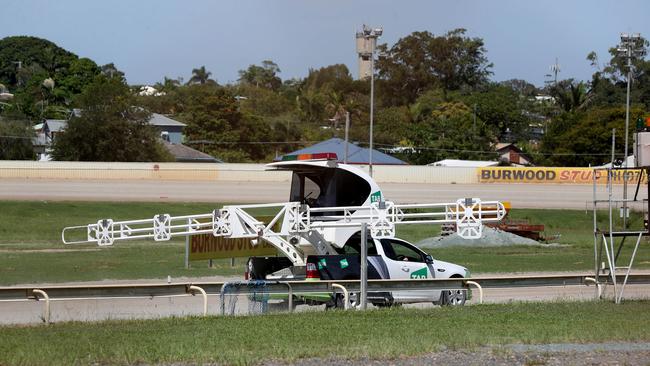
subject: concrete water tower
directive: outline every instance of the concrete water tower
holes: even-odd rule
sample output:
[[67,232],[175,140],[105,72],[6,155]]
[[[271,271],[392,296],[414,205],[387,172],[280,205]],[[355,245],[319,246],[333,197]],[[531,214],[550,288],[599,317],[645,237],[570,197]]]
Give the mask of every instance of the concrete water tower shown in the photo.
[[373,29],[364,25],[362,31],[356,32],[356,46],[358,57],[358,66],[359,68],[358,79],[362,80],[369,78],[372,74],[373,70],[372,60],[373,54],[376,48],[377,39],[382,33],[382,28]]

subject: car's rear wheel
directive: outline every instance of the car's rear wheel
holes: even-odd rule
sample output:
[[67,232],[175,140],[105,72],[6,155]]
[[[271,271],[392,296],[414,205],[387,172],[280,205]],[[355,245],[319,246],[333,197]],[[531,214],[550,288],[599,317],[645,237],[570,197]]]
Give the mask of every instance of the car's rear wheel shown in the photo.
[[458,289],[456,290],[448,290],[442,291],[441,295],[440,304],[443,306],[462,306],[465,304],[467,297],[467,290],[462,290]]

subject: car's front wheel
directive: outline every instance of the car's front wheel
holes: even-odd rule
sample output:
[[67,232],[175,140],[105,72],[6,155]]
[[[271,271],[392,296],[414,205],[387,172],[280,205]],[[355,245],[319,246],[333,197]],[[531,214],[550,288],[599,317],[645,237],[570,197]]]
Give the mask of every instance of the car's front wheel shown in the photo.
[[[336,294],[334,300],[333,307],[339,309],[345,309],[345,304],[344,295],[342,294]],[[358,293],[349,293],[348,304],[348,308],[353,308],[359,305],[358,297]]]

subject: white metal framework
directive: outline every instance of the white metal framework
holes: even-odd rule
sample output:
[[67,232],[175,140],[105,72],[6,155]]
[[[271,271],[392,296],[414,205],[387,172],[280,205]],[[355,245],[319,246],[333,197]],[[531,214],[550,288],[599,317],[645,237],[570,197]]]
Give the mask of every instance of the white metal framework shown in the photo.
[[[362,223],[367,223],[372,236],[378,238],[394,238],[396,225],[417,224],[455,224],[459,235],[464,238],[480,238],[483,223],[500,221],[505,215],[506,211],[502,203],[495,201],[482,201],[477,198],[464,198],[451,203],[415,204],[398,204],[388,201],[374,202],[367,206],[331,207],[312,208],[298,202],[226,206],[211,213],[181,216],[172,216],[168,214],[159,214],[150,219],[119,221],[104,219],[89,225],[67,227],[62,230],[62,239],[65,244],[73,244],[93,242],[101,246],[110,246],[116,241],[142,239],[152,239],[156,241],[165,241],[177,236],[208,234],[230,238],[249,238],[255,246],[260,238],[273,245],[296,265],[304,265],[306,260],[292,238],[301,237],[309,240],[319,254],[327,254],[328,246],[309,239],[314,237],[313,232],[320,232],[324,229],[333,228],[360,227]],[[270,221],[266,223],[256,219],[249,211],[258,209],[274,209],[278,210]],[[85,239],[71,239],[69,235],[80,235],[80,231],[85,231]],[[278,223],[282,223],[279,231],[274,230]]]
[[[594,244],[595,278],[599,290],[601,285],[613,284],[614,301],[619,304],[623,298],[625,289],[639,249],[643,236],[650,236],[650,230],[647,223],[650,192],[650,185],[647,191],[639,196],[641,184],[644,177],[648,178],[649,168],[600,168],[594,169],[593,180],[593,210]],[[632,180],[636,175],[636,192],[633,198],[616,198],[614,181],[617,177],[622,179],[622,190],[626,193],[628,181]],[[633,250],[627,265],[618,265],[627,236],[635,239]],[[642,215],[646,226],[642,228],[630,228],[630,223],[627,219],[631,210]],[[607,204],[607,222],[602,225],[602,230],[598,218],[599,204]],[[607,199],[599,199],[598,190],[599,185],[602,186],[602,179],[605,179],[604,185],[607,195]],[[618,270],[625,270],[625,275],[621,283]],[[616,219],[617,212],[620,212],[621,222]],[[598,290],[598,296],[602,295],[602,291]]]

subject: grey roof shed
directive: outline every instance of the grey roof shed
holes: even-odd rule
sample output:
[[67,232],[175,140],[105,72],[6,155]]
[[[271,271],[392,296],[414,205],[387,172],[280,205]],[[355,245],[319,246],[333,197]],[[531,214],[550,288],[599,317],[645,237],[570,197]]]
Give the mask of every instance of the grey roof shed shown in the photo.
[[[337,154],[339,163],[344,161],[346,143],[343,139],[337,138],[333,138],[321,142],[306,148],[294,151],[286,155],[291,155],[317,153],[324,153],[328,152]],[[369,149],[361,147],[351,143],[347,143],[348,147],[348,164],[368,164],[369,160]],[[372,156],[372,161],[373,165],[407,165],[407,163],[401,160],[388,155],[377,150],[373,149]],[[275,160],[281,160],[281,156]]]

